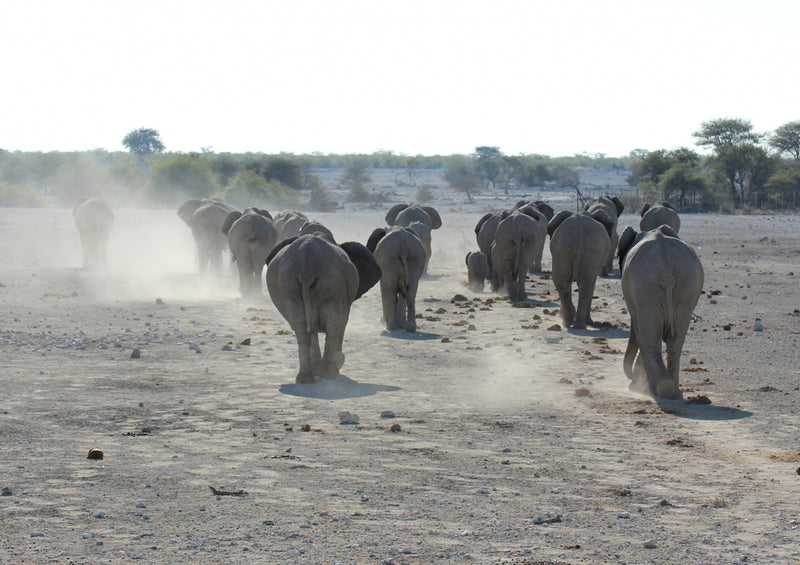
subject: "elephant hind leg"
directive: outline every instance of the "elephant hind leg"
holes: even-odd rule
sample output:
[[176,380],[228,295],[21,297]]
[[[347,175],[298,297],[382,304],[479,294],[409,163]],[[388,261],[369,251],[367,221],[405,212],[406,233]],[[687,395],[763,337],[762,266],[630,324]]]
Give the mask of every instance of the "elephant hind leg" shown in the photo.
[[317,334],[294,330],[298,344],[299,368],[296,378],[296,383],[314,383],[315,368],[319,366],[319,348]]
[[561,307],[560,311],[563,324],[565,328],[574,325],[576,311],[572,300],[571,291],[571,284],[565,287],[561,286],[557,288]]

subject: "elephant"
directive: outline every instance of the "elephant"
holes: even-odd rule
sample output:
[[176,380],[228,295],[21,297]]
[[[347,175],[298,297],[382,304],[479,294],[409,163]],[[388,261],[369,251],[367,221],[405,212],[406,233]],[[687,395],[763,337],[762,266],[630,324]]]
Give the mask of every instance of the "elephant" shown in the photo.
[[384,320],[387,330],[392,331],[402,327],[408,332],[416,332],[415,301],[420,279],[422,276],[427,257],[425,248],[417,233],[410,228],[394,226],[388,229],[380,228],[374,230],[367,244],[367,249],[373,252],[374,257],[381,269],[380,286]]
[[[679,399],[683,397],[679,387],[680,357],[693,312],[703,287],[704,273],[702,265],[694,250],[679,238],[671,227],[663,225],[656,229],[636,234],[628,227],[620,238],[619,251],[622,267],[622,285],[623,297],[631,318],[629,337],[623,363],[624,372],[631,381],[629,389],[663,399]],[[662,357],[662,340],[666,348],[666,366]]]
[[494,212],[487,213],[479,220],[474,229],[479,250],[486,256],[489,267],[488,279],[492,279],[492,268],[491,249],[499,223],[510,215],[509,211]]
[[114,215],[111,209],[102,199],[93,198],[91,199],[83,199],[74,206],[73,215],[76,226],[80,235],[83,251],[83,268],[88,269],[98,267],[103,268],[107,266],[107,244],[114,221]]
[[548,222],[553,218],[555,213],[553,208],[549,205],[543,201],[539,200],[532,201],[520,200],[514,206],[512,211],[521,208],[525,206],[531,206],[541,213],[545,216]]
[[466,260],[468,280],[467,285],[469,289],[475,292],[482,292],[484,288],[484,282],[489,276],[489,265],[485,254],[479,251],[475,252],[468,252],[466,256]]
[[[550,222],[547,230],[550,237],[550,247],[552,258],[552,279],[560,301],[560,314],[565,328],[584,329],[593,322],[591,318],[591,305],[597,278],[601,271],[610,246],[610,236],[615,222],[601,209],[597,209],[594,213],[561,211]],[[577,283],[579,293],[577,311],[572,300],[572,282]]]
[[191,199],[182,204],[177,212],[179,216],[191,229],[197,247],[198,257],[198,267],[201,274],[205,273],[209,270],[216,275],[220,272],[222,264],[222,253],[228,246],[228,239],[221,230],[229,214],[236,209],[220,200],[214,199]]
[[676,210],[669,202],[664,201],[651,206],[649,203],[644,203],[640,211],[641,219],[639,227],[641,231],[649,231],[665,224],[670,226],[676,234],[680,232],[680,219]]
[[247,208],[242,212],[234,211],[229,214],[223,224],[222,233],[227,236],[232,258],[237,264],[239,275],[239,289],[242,297],[260,297],[262,292],[261,278],[267,257],[277,242],[277,230],[268,211],[255,208]]
[[492,274],[492,289],[496,292],[503,288],[509,292],[509,297],[513,302],[524,301],[526,296],[524,287],[527,275],[534,261],[536,252],[543,234],[539,220],[517,210],[501,221],[498,225],[494,241],[491,248]]
[[604,210],[609,217],[614,221],[614,227],[610,235],[611,243],[607,256],[602,268],[601,275],[606,276],[612,272],[614,255],[618,244],[619,236],[617,232],[617,227],[618,219],[624,210],[624,203],[616,196],[613,197],[605,195],[594,200],[587,202],[583,209],[591,214],[598,209]]
[[325,237],[335,244],[335,239],[331,230],[316,220],[309,220],[303,224],[299,231],[299,235],[318,234]]
[[279,242],[289,238],[298,236],[303,225],[309,221],[309,218],[301,212],[290,210],[276,214],[274,218],[274,224],[278,232],[278,240]]
[[[380,280],[382,271],[375,259],[366,247],[359,243],[349,242],[337,245],[319,234],[310,234],[284,240],[274,247],[266,261],[267,267],[266,281],[269,294],[275,307],[288,322],[296,335],[299,357],[299,370],[296,377],[298,383],[314,383],[314,376],[332,380],[337,377],[345,359],[341,349],[352,303]],[[324,355],[320,352],[319,332],[326,333]]]
[[398,225],[408,227],[412,222],[417,221],[421,222],[427,225],[431,230],[438,229],[442,226],[442,220],[437,210],[433,207],[416,204],[397,204],[390,209],[385,216],[385,220],[389,226]]
[[[552,213],[549,219],[546,212],[541,212],[534,204],[527,204],[517,209],[519,212],[528,215],[537,220],[541,236],[537,241],[537,245],[534,251],[534,259],[529,272],[533,273],[535,272],[539,273],[542,272],[542,260],[545,241],[546,242],[548,221],[552,218]],[[543,204],[552,211],[549,205]]]

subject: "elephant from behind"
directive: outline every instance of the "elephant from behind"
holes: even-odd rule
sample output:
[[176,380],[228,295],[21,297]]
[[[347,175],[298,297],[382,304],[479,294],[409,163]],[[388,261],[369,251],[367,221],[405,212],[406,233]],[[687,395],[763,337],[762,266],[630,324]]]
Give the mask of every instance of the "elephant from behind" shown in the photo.
[[510,300],[514,302],[526,300],[525,285],[527,275],[534,262],[537,249],[546,233],[541,230],[540,222],[527,214],[516,211],[501,221],[498,225],[491,251],[492,273],[492,288],[495,293],[503,289],[509,293]]
[[267,258],[277,242],[277,230],[268,211],[255,208],[247,208],[243,212],[235,211],[230,213],[223,224],[222,233],[227,236],[232,259],[237,264],[239,276],[239,289],[242,297],[260,297],[262,293],[262,276]]
[[489,276],[489,264],[485,254],[479,251],[467,253],[465,260],[467,267],[467,287],[474,292],[481,292],[484,288],[485,281]]
[[[341,349],[352,303],[380,280],[381,270],[374,257],[364,245],[354,242],[348,242],[338,245],[318,234],[310,234],[284,240],[274,248],[267,260],[266,283],[272,302],[294,331],[298,345],[299,369],[296,378],[297,383],[313,382],[315,376],[327,379],[337,378],[345,358]],[[324,353],[320,350],[319,333],[325,333]]]
[[585,204],[584,210],[592,214],[598,210],[603,210],[614,223],[613,229],[610,236],[611,244],[600,275],[606,276],[611,273],[613,266],[613,260],[618,243],[619,237],[617,230],[618,219],[624,210],[624,204],[617,196],[613,196],[604,195]]
[[662,225],[669,225],[676,234],[680,232],[680,219],[678,213],[669,202],[664,201],[653,205],[645,202],[640,211],[641,218],[640,223],[640,232],[649,231],[657,228]]
[[410,228],[395,226],[388,229],[380,228],[374,230],[366,246],[372,252],[381,270],[380,284],[384,322],[388,331],[403,328],[409,332],[416,332],[416,319],[415,302],[420,280],[423,274],[427,256],[423,243],[415,231]]
[[[591,305],[597,278],[601,272],[610,246],[610,235],[615,222],[601,209],[597,209],[592,215],[586,212],[574,213],[567,211],[561,211],[551,220],[548,226],[552,259],[552,279],[560,301],[560,311],[563,324],[566,328],[583,329],[593,322],[591,318]],[[572,282],[578,283],[578,304],[576,310],[572,298]]]
[[114,215],[111,209],[101,198],[82,199],[73,209],[73,217],[80,236],[83,250],[83,268],[87,269],[98,268],[105,268],[107,264],[107,244],[114,222]]
[[[679,399],[682,395],[679,385],[680,357],[692,316],[704,283],[704,271],[696,252],[678,237],[669,226],[663,225],[658,228],[637,234],[627,227],[620,238],[619,251],[622,268],[622,285],[623,297],[631,318],[629,338],[623,362],[624,372],[631,381],[629,388],[658,398]],[[662,342],[666,350],[666,365],[662,356]]]
[[198,270],[203,274],[209,271],[218,275],[221,271],[223,251],[228,248],[228,238],[221,230],[229,214],[236,209],[221,200],[213,199],[191,199],[182,204],[177,213],[180,218],[190,227],[197,249]]

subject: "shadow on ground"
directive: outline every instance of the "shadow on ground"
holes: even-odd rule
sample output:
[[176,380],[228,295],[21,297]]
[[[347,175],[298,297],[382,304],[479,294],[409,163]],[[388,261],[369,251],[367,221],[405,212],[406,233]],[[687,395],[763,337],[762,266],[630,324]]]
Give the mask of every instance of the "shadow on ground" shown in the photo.
[[280,393],[292,396],[330,400],[354,398],[371,396],[381,392],[394,392],[400,390],[400,387],[394,386],[357,382],[341,374],[338,378],[331,380],[316,378],[316,382],[305,384],[296,383],[280,385],[279,389]]

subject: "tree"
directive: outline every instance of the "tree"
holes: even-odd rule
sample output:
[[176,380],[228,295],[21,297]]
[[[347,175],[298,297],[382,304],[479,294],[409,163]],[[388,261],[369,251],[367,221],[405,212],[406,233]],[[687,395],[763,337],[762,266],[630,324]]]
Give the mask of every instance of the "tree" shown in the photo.
[[[658,181],[658,188],[664,200],[677,201],[679,210],[683,210],[689,207],[696,210],[698,197],[704,200],[708,191],[708,179],[698,168],[695,164],[684,162],[675,162],[670,168],[661,175]],[[703,204],[708,204],[704,201]]]
[[144,162],[144,157],[152,154],[164,152],[165,147],[160,138],[160,134],[157,130],[148,128],[140,128],[130,132],[122,139],[122,145],[127,148],[130,152],[136,154],[141,164]]
[[368,172],[364,161],[359,159],[354,161],[346,168],[344,173],[340,180],[342,184],[350,189],[348,200],[356,202],[363,202],[369,200],[369,196],[364,185],[372,180]]
[[780,154],[787,153],[795,160],[800,160],[800,121],[794,121],[785,124],[777,128],[768,140],[768,144]]
[[155,194],[157,200],[164,203],[175,203],[187,198],[206,198],[212,195],[218,188],[207,157],[178,154],[155,166],[151,178],[151,187]]
[[490,146],[480,146],[475,149],[473,157],[476,161],[478,172],[487,189],[491,184],[492,188],[496,188],[496,183],[501,171],[500,159],[504,156],[498,147]]
[[779,207],[787,207],[796,208],[800,202],[800,164],[796,161],[787,161],[787,166],[781,167],[771,175],[765,184],[765,187],[768,200],[773,204]]
[[476,169],[476,163],[470,159],[466,159],[462,157],[451,162],[450,166],[446,168],[443,174],[443,178],[454,191],[465,193],[470,203],[474,202],[472,193],[476,192],[481,182],[481,178]]
[[702,123],[699,130],[691,135],[699,140],[695,143],[699,146],[710,146],[714,149],[718,149],[725,146],[736,146],[748,143],[758,144],[764,136],[753,131],[753,127],[750,121],[738,118],[721,118]]
[[241,208],[252,206],[268,208],[272,206],[285,208],[298,206],[300,199],[300,195],[298,191],[275,180],[266,180],[263,176],[252,170],[245,170],[237,176],[223,192],[223,196],[225,200]]

